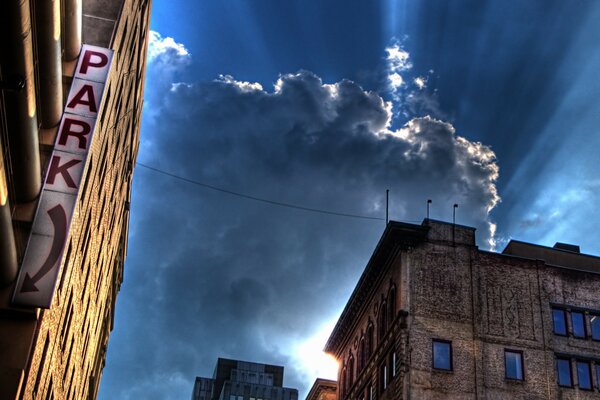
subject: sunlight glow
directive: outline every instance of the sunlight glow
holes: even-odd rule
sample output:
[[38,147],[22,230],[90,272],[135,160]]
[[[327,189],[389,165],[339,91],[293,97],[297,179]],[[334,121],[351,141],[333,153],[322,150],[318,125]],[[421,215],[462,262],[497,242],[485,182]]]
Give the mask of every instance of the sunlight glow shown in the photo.
[[332,355],[324,353],[323,349],[337,321],[337,317],[335,319],[321,326],[313,335],[297,345],[295,351],[295,357],[299,364],[299,368],[302,370],[314,381],[317,377],[326,379],[337,380],[338,362]]

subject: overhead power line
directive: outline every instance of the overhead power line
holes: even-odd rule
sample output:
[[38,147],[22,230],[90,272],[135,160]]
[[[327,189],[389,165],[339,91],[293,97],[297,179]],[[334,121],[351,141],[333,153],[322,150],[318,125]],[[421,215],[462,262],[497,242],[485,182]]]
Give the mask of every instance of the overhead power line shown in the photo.
[[168,172],[139,162],[135,163],[137,165],[160,174],[167,176],[192,184],[220,192],[247,199],[283,207],[306,211],[343,217],[355,218],[381,221],[385,221],[385,218],[374,217],[370,216],[346,213],[307,207],[295,204],[281,202],[249,195],[242,193],[218,187]]

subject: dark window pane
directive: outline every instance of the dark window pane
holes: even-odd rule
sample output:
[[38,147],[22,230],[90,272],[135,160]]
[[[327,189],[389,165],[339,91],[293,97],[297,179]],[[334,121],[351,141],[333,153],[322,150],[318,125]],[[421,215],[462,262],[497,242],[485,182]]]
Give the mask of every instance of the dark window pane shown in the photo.
[[566,359],[557,359],[556,364],[557,362],[557,366],[558,384],[562,386],[572,387],[572,382],[570,364],[570,360]]
[[571,312],[571,318],[573,331],[573,335],[576,337],[584,338],[586,337],[585,330],[585,322],[583,313],[577,312]]
[[[591,315],[590,318],[590,322],[592,333],[592,338],[595,340],[600,340],[600,315]],[[599,382],[599,387],[600,385],[600,380]]]
[[567,328],[566,323],[565,314],[564,310],[557,309],[553,309],[552,311],[553,319],[554,333],[560,335],[566,335],[567,333]]
[[579,388],[584,389],[591,390],[592,386],[590,368],[589,362],[577,361],[576,366],[577,364],[577,372]]
[[523,380],[523,370],[522,353],[519,352],[505,351],[505,364],[506,378],[511,379],[519,380]]
[[597,385],[600,387],[600,364],[596,364],[595,366],[596,376]]
[[433,368],[447,370],[451,370],[451,343],[447,342],[435,341],[434,339],[433,344]]

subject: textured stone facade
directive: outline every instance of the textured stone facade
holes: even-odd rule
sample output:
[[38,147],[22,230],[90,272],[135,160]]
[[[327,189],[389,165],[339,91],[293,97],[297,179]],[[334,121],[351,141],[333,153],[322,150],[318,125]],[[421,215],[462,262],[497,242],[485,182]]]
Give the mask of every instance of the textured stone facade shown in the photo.
[[[480,251],[475,244],[475,233],[473,228],[426,220],[421,226],[390,222],[325,348],[340,360],[338,399],[576,399],[600,398],[600,341],[594,339],[592,321],[600,312],[600,258],[525,243],[511,242],[503,254]],[[552,309],[564,310],[568,318],[572,312],[584,315],[587,334],[582,338],[574,337],[573,325],[567,317],[569,332],[564,337],[554,332]],[[433,340],[451,344],[450,370],[433,368]],[[522,358],[522,379],[510,379],[505,364],[506,351]],[[567,359],[571,367],[571,386],[563,387],[558,384],[556,357]],[[590,368],[591,390],[578,382],[577,361]],[[372,351],[361,343],[370,341],[370,329],[374,330]]]
[[337,382],[320,378],[317,378],[307,396],[305,400],[336,400],[337,396]]
[[[112,329],[116,299],[123,277],[123,266],[126,255],[132,175],[138,149],[143,99],[144,76],[149,34],[151,0],[83,0],[83,43],[114,49],[111,71],[106,85],[71,224],[52,306],[46,310],[11,307],[10,295],[15,286],[0,289],[0,343],[3,353],[0,369],[0,399],[92,399],[96,397],[104,364],[108,338]],[[17,236],[27,237],[35,207],[34,203],[16,206]],[[42,164],[46,169],[56,136],[56,128],[40,129],[40,149]],[[63,83],[67,94],[77,60],[63,63]]]

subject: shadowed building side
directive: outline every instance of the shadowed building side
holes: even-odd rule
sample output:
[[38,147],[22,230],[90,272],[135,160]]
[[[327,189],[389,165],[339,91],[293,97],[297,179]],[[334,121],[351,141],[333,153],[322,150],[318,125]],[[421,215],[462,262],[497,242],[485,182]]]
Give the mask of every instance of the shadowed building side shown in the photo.
[[[0,60],[0,75],[2,94],[0,101],[1,160],[0,165],[0,250],[0,399],[80,399],[96,397],[104,363],[109,334],[112,329],[116,299],[123,277],[123,266],[126,255],[132,175],[138,152],[151,0],[20,0],[2,2],[0,9],[0,27],[4,38]],[[89,91],[78,99],[95,114],[87,120],[94,131],[85,131],[82,124],[64,128],[70,93],[77,84],[78,64],[89,70],[105,61],[101,52],[95,52],[87,61],[80,58],[81,45],[97,46],[112,54],[107,75],[100,80],[93,77],[87,85],[101,88],[98,104],[93,102]],[[70,142],[84,144],[88,151],[83,161],[72,162],[57,161],[57,137],[62,128],[67,130]],[[73,199],[73,209],[52,208],[44,213],[41,198],[56,196],[54,192],[48,194],[47,185],[62,182],[74,188],[68,196]],[[17,302],[15,293],[38,293],[47,290],[49,294],[48,306],[35,306]],[[50,252],[45,263],[34,264],[34,273],[22,274],[26,253],[46,251]],[[52,250],[37,245],[35,232],[55,236]],[[81,166],[81,175],[73,175],[71,165]]]

